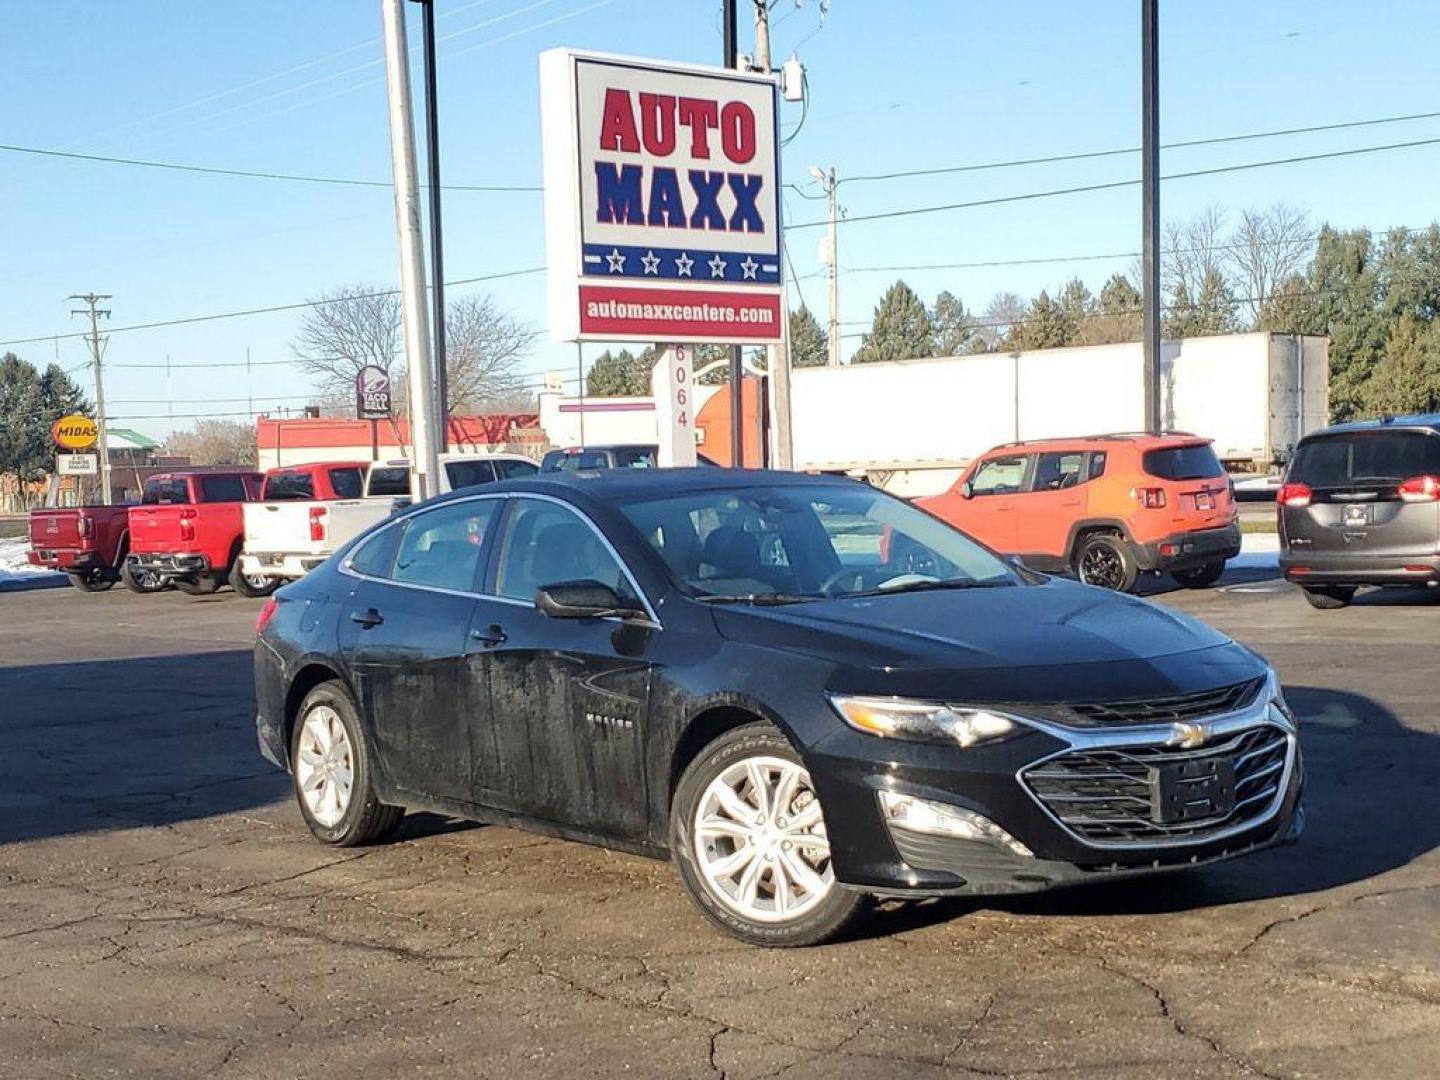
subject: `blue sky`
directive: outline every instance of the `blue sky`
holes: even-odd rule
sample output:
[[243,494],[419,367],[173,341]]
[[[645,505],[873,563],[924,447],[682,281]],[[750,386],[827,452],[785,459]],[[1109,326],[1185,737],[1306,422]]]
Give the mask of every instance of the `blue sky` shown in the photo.
[[[0,143],[245,169],[389,179],[388,141],[376,0],[256,0],[222,5],[166,0],[54,4],[12,0],[6,6],[7,63],[0,68]],[[822,27],[816,0],[778,0],[773,13],[776,62],[797,48],[809,71],[809,117],[783,155],[787,181],[806,184],[810,164],[833,165],[843,177],[1132,146],[1138,142],[1138,5],[1131,0],[997,4],[980,0],[835,0]],[[74,330],[67,293],[112,292],[115,326],[297,302],[347,282],[393,283],[397,262],[390,190],[206,176],[0,153],[0,341]],[[1281,0],[1162,0],[1162,141],[1172,141],[1440,110],[1440,71],[1432,57],[1439,14],[1432,4]],[[721,51],[717,0],[439,0],[443,173],[446,183],[539,183],[537,54],[556,45],[713,63]],[[1133,259],[890,273],[864,267],[1048,258],[1139,249],[1139,191],[1130,188],[843,226],[841,304],[846,333],[859,334],[884,286],[901,275],[927,298],[947,288],[978,309],[999,289],[1029,296],[1078,272],[1094,288]],[[161,435],[194,415],[299,404],[310,384],[286,362],[298,314],[285,312],[113,335],[107,354],[107,391],[117,423]],[[1377,227],[1427,224],[1435,217],[1440,145],[1168,183],[1162,195],[1165,217],[1184,217],[1213,202],[1235,210],[1285,199],[1320,221]],[[471,277],[543,265],[543,229],[539,194],[450,192],[445,199],[447,278]],[[842,186],[842,204],[853,215],[1125,179],[1139,174],[1132,156]],[[1440,136],[1440,118],[1167,152],[1166,173]],[[820,231],[809,228],[789,239],[801,295],[824,320],[826,296],[816,249]],[[482,285],[537,329],[545,323],[542,274]],[[528,369],[574,368],[573,349],[538,342]],[[818,220],[825,204],[788,195],[791,223]],[[56,356],[49,342],[4,347],[40,363]],[[83,344],[71,338],[57,345],[66,368],[84,363]],[[244,362],[247,346],[257,367],[196,370],[182,365]],[[787,126],[799,121],[799,106],[786,105]]]

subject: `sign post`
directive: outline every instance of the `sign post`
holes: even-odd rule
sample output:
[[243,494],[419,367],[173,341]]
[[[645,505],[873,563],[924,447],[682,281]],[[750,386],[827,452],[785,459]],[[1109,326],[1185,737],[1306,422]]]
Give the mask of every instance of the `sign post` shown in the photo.
[[699,343],[766,346],[782,342],[785,317],[783,308],[777,84],[773,75],[556,49],[540,55],[549,312],[552,339],[559,341],[652,342],[687,346],[687,355]]
[[663,349],[652,371],[652,391],[655,398],[657,426],[659,436],[657,462],[660,467],[694,467],[697,463],[694,390],[693,385],[693,347],[685,344],[676,344]]

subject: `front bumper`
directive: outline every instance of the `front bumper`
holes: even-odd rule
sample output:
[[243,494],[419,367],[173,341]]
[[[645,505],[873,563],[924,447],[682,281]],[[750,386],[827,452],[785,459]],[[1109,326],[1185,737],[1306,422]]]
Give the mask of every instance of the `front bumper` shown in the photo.
[[[1297,839],[1302,828],[1303,763],[1292,723],[1270,712],[1268,693],[1241,711],[1204,720],[1213,733],[1193,754],[1199,756],[1258,730],[1283,735],[1284,765],[1259,811],[1243,818],[1237,810],[1211,827],[1200,821],[1192,834],[1110,842],[1083,837],[1062,822],[1021,775],[1029,769],[1083,751],[1129,750],[1171,753],[1172,727],[1070,729],[1043,722],[1003,742],[969,750],[893,740],[883,742],[889,760],[877,761],[875,738],[846,728],[823,738],[805,757],[824,807],[836,876],[847,887],[886,895],[907,896],[1006,894],[1203,865]],[[983,840],[909,831],[884,818],[879,793],[886,789],[981,814],[1033,854]]]
[[1285,579],[1300,585],[1329,585],[1422,586],[1440,584],[1440,556],[1432,551],[1414,555],[1335,555],[1290,550],[1281,553],[1279,564]]
[[1241,549],[1241,535],[1238,523],[1216,528],[1177,533],[1151,543],[1137,545],[1137,560],[1142,570],[1151,571],[1183,570],[1231,558],[1239,554]]
[[247,576],[264,575],[276,578],[295,579],[300,578],[323,563],[327,557],[322,555],[267,552],[256,553],[244,552],[240,557],[241,572]]
[[145,571],[164,577],[183,577],[211,572],[212,566],[208,556],[200,553],[132,553],[127,560],[138,570]]

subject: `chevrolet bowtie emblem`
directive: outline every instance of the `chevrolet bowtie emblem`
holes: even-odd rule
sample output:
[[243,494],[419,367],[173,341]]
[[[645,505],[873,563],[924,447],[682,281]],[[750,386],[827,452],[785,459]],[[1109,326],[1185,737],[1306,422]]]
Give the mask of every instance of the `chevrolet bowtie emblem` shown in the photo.
[[1173,725],[1171,732],[1166,741],[1168,745],[1184,749],[1193,749],[1201,746],[1209,739],[1210,731],[1207,726],[1199,723],[1180,722]]

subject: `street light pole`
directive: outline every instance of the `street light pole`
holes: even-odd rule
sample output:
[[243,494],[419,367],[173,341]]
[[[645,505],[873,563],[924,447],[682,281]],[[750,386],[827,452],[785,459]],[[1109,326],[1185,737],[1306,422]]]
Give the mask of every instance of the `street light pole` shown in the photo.
[[449,413],[442,228],[441,193],[434,0],[418,0],[422,7],[424,81],[426,98],[427,177],[429,186],[429,213],[432,297],[432,335],[435,371],[435,409],[437,420],[436,442],[439,453],[448,451],[448,425]]
[[1160,228],[1159,187],[1158,18],[1158,0],[1142,0],[1142,163],[1143,273],[1143,368],[1144,424],[1147,432],[1159,433],[1162,427],[1159,232]]

